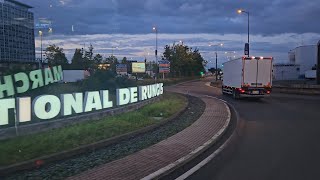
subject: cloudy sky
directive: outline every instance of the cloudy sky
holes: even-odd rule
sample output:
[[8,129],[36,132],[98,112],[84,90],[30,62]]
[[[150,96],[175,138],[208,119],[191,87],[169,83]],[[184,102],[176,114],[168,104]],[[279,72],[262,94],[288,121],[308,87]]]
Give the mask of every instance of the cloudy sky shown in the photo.
[[[274,56],[277,62],[287,62],[287,52],[297,46],[316,44],[320,38],[320,24],[318,20],[320,16],[320,0],[310,0],[306,1],[292,0],[182,0],[54,0],[18,0],[32,6],[36,23],[41,19],[47,19],[52,21],[53,33],[44,35],[44,45],[55,44],[64,48],[67,55],[71,59],[75,48],[79,48],[93,44],[96,53],[100,53],[107,57],[113,53],[119,58],[125,57],[141,60],[145,57],[149,60],[154,60],[155,34],[151,27],[156,26],[158,30],[159,53],[162,54],[163,47],[167,44],[179,43],[180,40],[186,45],[199,48],[206,60],[213,60],[215,48],[208,45],[223,43],[224,47],[218,47],[219,57],[219,62],[227,61],[227,56],[242,56],[244,44],[247,40],[247,14],[237,14],[236,10],[240,8],[250,12],[250,39],[251,55],[260,56]],[[38,37],[35,46],[40,46]]]

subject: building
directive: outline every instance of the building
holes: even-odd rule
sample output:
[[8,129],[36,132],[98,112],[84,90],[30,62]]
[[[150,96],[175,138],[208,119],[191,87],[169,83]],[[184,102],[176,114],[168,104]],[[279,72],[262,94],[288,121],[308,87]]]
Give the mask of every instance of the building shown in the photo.
[[34,18],[33,13],[29,11],[32,7],[14,0],[0,0],[0,62],[2,65],[6,63],[9,67],[12,64],[23,64],[32,62],[35,63],[35,48],[34,25]]
[[313,69],[315,69],[317,62],[317,56],[318,50],[317,45],[307,45],[305,46],[300,46],[293,49],[288,52],[289,62],[290,63],[284,64],[274,64],[273,67],[273,78],[276,80],[292,80],[305,79],[307,73],[307,76],[311,75],[309,74],[313,74],[315,73],[310,71],[316,71]]
[[301,46],[297,47],[294,49],[289,51],[289,60],[291,64],[300,65],[299,75],[303,77],[304,76],[306,71],[312,70],[312,69],[317,63],[317,45],[309,45],[305,46]]
[[278,80],[295,80],[299,79],[300,71],[300,65],[292,64],[274,64],[273,67],[273,79]]

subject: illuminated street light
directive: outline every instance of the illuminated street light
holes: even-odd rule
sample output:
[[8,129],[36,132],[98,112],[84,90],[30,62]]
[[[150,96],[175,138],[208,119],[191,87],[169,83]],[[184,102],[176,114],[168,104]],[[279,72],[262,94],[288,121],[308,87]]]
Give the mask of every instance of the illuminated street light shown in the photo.
[[231,60],[233,56],[234,59],[236,56],[235,57],[236,51],[226,51],[225,54],[227,58],[227,59]]
[[248,20],[248,25],[247,23],[248,27],[247,30],[248,28],[247,32],[248,30],[248,39],[247,44],[248,42],[248,49],[247,47],[248,51],[248,58],[249,56],[249,51],[250,53],[249,48],[249,12],[244,10],[239,9],[238,11],[237,9],[237,12],[238,14],[245,13],[247,14]]

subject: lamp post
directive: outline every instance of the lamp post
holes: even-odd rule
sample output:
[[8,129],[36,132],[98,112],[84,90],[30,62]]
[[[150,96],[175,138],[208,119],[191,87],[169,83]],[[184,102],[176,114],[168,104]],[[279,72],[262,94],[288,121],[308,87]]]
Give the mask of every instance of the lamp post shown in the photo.
[[[158,65],[158,28],[154,26],[153,29],[153,30],[156,34],[156,45],[155,43],[156,47],[155,53],[156,61],[156,65]],[[155,82],[157,79],[157,74],[158,68],[155,73]]]
[[114,55],[114,48],[118,49],[118,47],[116,47],[112,46],[112,58]]
[[[41,31],[39,31],[40,41],[41,45],[40,46],[41,52],[40,53],[41,57],[40,58],[41,64],[42,62],[42,55],[43,57],[42,53],[43,49],[42,51],[42,40],[43,32]],[[40,62],[39,64],[39,69],[40,67]]]
[[225,53],[228,60],[232,60],[230,59],[235,58],[235,56],[236,52],[234,51],[226,51]]
[[248,23],[247,21],[247,28],[248,36],[247,34],[248,38],[247,36],[248,50],[248,58],[249,56],[249,51],[250,53],[249,48],[249,12],[244,10],[239,9],[238,11],[237,9],[238,14],[245,13],[246,13],[248,18],[247,19]]
[[217,63],[218,59],[217,52],[217,47],[219,46],[223,46],[223,43],[219,43],[221,44],[210,45],[212,44],[208,45],[211,47],[215,47],[215,51],[216,63],[216,67],[215,69],[216,73],[215,71],[216,82],[218,79],[218,72]]

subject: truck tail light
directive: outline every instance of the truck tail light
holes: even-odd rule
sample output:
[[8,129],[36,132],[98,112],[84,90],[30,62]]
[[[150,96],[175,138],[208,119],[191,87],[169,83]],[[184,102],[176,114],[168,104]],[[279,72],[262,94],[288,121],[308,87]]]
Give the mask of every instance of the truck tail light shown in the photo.
[[245,90],[240,88],[239,91],[241,93],[245,93]]
[[272,93],[268,90],[267,93],[268,94]]

